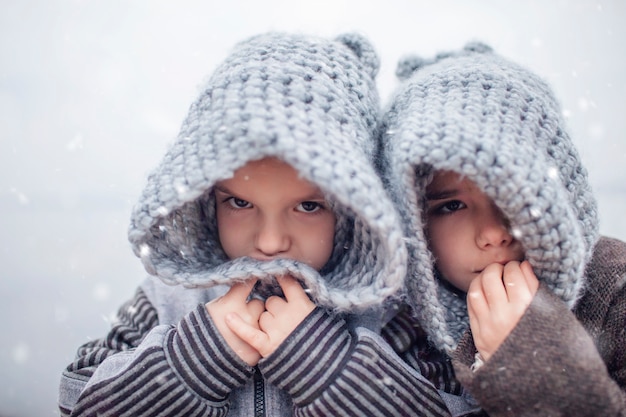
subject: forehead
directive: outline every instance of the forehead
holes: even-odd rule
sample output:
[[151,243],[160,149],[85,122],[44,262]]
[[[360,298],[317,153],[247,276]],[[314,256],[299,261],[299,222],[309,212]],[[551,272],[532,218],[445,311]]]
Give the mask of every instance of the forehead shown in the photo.
[[432,192],[438,190],[450,190],[482,193],[478,186],[471,180],[454,171],[440,171],[435,172],[432,180],[427,187],[427,191]]
[[250,161],[240,168],[235,171],[232,178],[217,183],[216,187],[225,187],[231,189],[244,190],[254,190],[260,186],[265,192],[269,188],[274,192],[297,194],[304,193],[309,194],[315,192],[322,192],[316,185],[301,177],[298,171],[291,165],[275,157],[268,157],[258,160]]
[[247,162],[245,165],[235,171],[233,178],[237,179],[241,177],[252,173],[261,177],[269,177],[277,175],[285,175],[291,177],[298,177],[297,171],[289,164],[275,157],[267,157],[262,159]]
[[429,188],[440,188],[450,186],[458,186],[461,184],[471,181],[463,177],[456,172],[452,171],[436,171],[433,175],[432,181],[428,185]]

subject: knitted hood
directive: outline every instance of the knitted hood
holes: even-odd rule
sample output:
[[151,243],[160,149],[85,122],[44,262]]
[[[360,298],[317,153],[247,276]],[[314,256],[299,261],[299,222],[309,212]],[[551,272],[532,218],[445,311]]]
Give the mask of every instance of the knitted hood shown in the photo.
[[430,61],[412,57],[403,60],[398,67],[398,75],[405,80],[396,93],[383,118],[381,134],[385,176],[403,221],[409,249],[409,268],[406,289],[408,302],[434,345],[449,352],[453,351],[461,335],[469,326],[465,300],[441,284],[436,275],[424,232],[425,189],[435,170],[453,170],[475,182],[497,205],[510,221],[512,235],[521,242],[538,278],[572,309],[584,284],[584,270],[598,236],[597,211],[585,170],[566,130],[559,105],[545,82],[531,72],[495,54],[484,44],[468,44],[462,52],[441,55]]
[[[374,81],[380,62],[371,44],[360,35],[346,34],[332,40],[282,33],[270,33],[256,36],[238,44],[227,58],[214,72],[191,107],[178,136],[160,163],[148,177],[146,186],[132,213],[129,236],[135,254],[140,257],[147,271],[169,284],[181,284],[187,287],[204,287],[232,283],[255,276],[268,285],[277,274],[289,274],[299,279],[318,304],[340,310],[379,303],[402,286],[406,270],[406,251],[402,242],[401,224],[374,168],[375,132],[380,103]],[[244,258],[228,261],[220,245],[216,228],[215,205],[212,189],[216,182],[233,177],[233,173],[248,162],[270,156],[276,157],[293,166],[303,178],[321,187],[337,216],[334,251],[327,265],[319,272],[301,263],[289,260],[262,262]]]

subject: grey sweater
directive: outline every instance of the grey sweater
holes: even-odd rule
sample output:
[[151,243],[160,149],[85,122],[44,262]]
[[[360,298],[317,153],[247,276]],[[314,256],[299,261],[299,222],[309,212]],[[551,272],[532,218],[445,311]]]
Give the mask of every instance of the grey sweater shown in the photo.
[[454,355],[454,365],[458,378],[471,392],[490,416],[569,416],[573,417],[626,416],[626,284],[626,243],[611,238],[601,238],[594,251],[593,257],[586,270],[586,285],[580,298],[572,311],[547,288],[541,287],[530,306],[516,327],[491,359],[473,374],[470,370],[475,350],[470,333],[462,339]]
[[[383,334],[404,358],[439,387],[456,395],[472,409],[495,416],[626,416],[626,243],[599,237],[596,204],[584,166],[571,139],[559,105],[549,85],[533,72],[492,52],[487,45],[473,43],[461,51],[438,54],[434,59],[406,58],[398,68],[398,74],[406,78],[385,112],[381,137],[385,175],[402,216],[409,249],[409,273],[406,284],[406,302],[410,308],[389,324]],[[425,189],[435,170],[452,170],[473,181],[500,209],[509,222],[511,234],[520,242],[541,286],[518,325],[486,364],[472,372],[476,350],[471,339],[465,295],[440,280],[424,231]],[[453,410],[455,415],[465,415],[467,409]]]
[[457,397],[457,408],[451,410],[454,415],[577,417],[618,416],[626,415],[626,289],[626,243],[603,236],[597,244],[585,275],[587,284],[575,308],[571,311],[543,285],[519,323],[493,357],[475,372],[470,371],[476,350],[469,330],[463,335],[456,350],[449,356],[432,345],[408,311],[400,312],[383,330],[383,335],[405,361],[417,369],[440,389]]

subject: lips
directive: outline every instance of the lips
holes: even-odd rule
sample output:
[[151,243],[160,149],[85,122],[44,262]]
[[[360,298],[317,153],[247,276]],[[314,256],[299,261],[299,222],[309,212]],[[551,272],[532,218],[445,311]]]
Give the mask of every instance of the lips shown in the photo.
[[522,262],[523,260],[524,259],[519,259],[513,258],[515,259],[510,259],[494,261],[487,263],[482,269],[476,270],[473,272],[479,274],[483,272],[486,267],[492,264],[494,264],[496,263],[504,266],[505,265],[510,262],[515,261]]

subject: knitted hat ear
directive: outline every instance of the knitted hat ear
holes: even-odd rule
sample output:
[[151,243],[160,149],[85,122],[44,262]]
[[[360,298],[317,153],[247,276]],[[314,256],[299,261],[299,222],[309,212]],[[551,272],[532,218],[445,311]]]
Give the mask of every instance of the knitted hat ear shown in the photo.
[[470,53],[492,53],[493,49],[486,44],[479,41],[472,42],[468,42],[461,51],[447,51],[438,53],[434,59],[427,59],[413,55],[409,55],[400,59],[396,71],[396,76],[402,81],[410,78],[412,74],[421,68],[438,62],[447,58],[467,55]]
[[488,45],[482,42],[478,41],[472,41],[474,42],[469,42],[464,46],[463,50],[467,52],[482,53],[492,53],[493,49]]
[[380,61],[378,56],[371,43],[363,36],[357,33],[345,33],[337,36],[335,39],[350,48],[365,66],[369,69],[368,74],[373,78],[377,75],[380,65]]
[[396,69],[396,76],[401,80],[405,80],[409,78],[417,70],[434,62],[434,61],[423,58],[419,56],[413,55],[409,55],[400,59],[400,60]]

